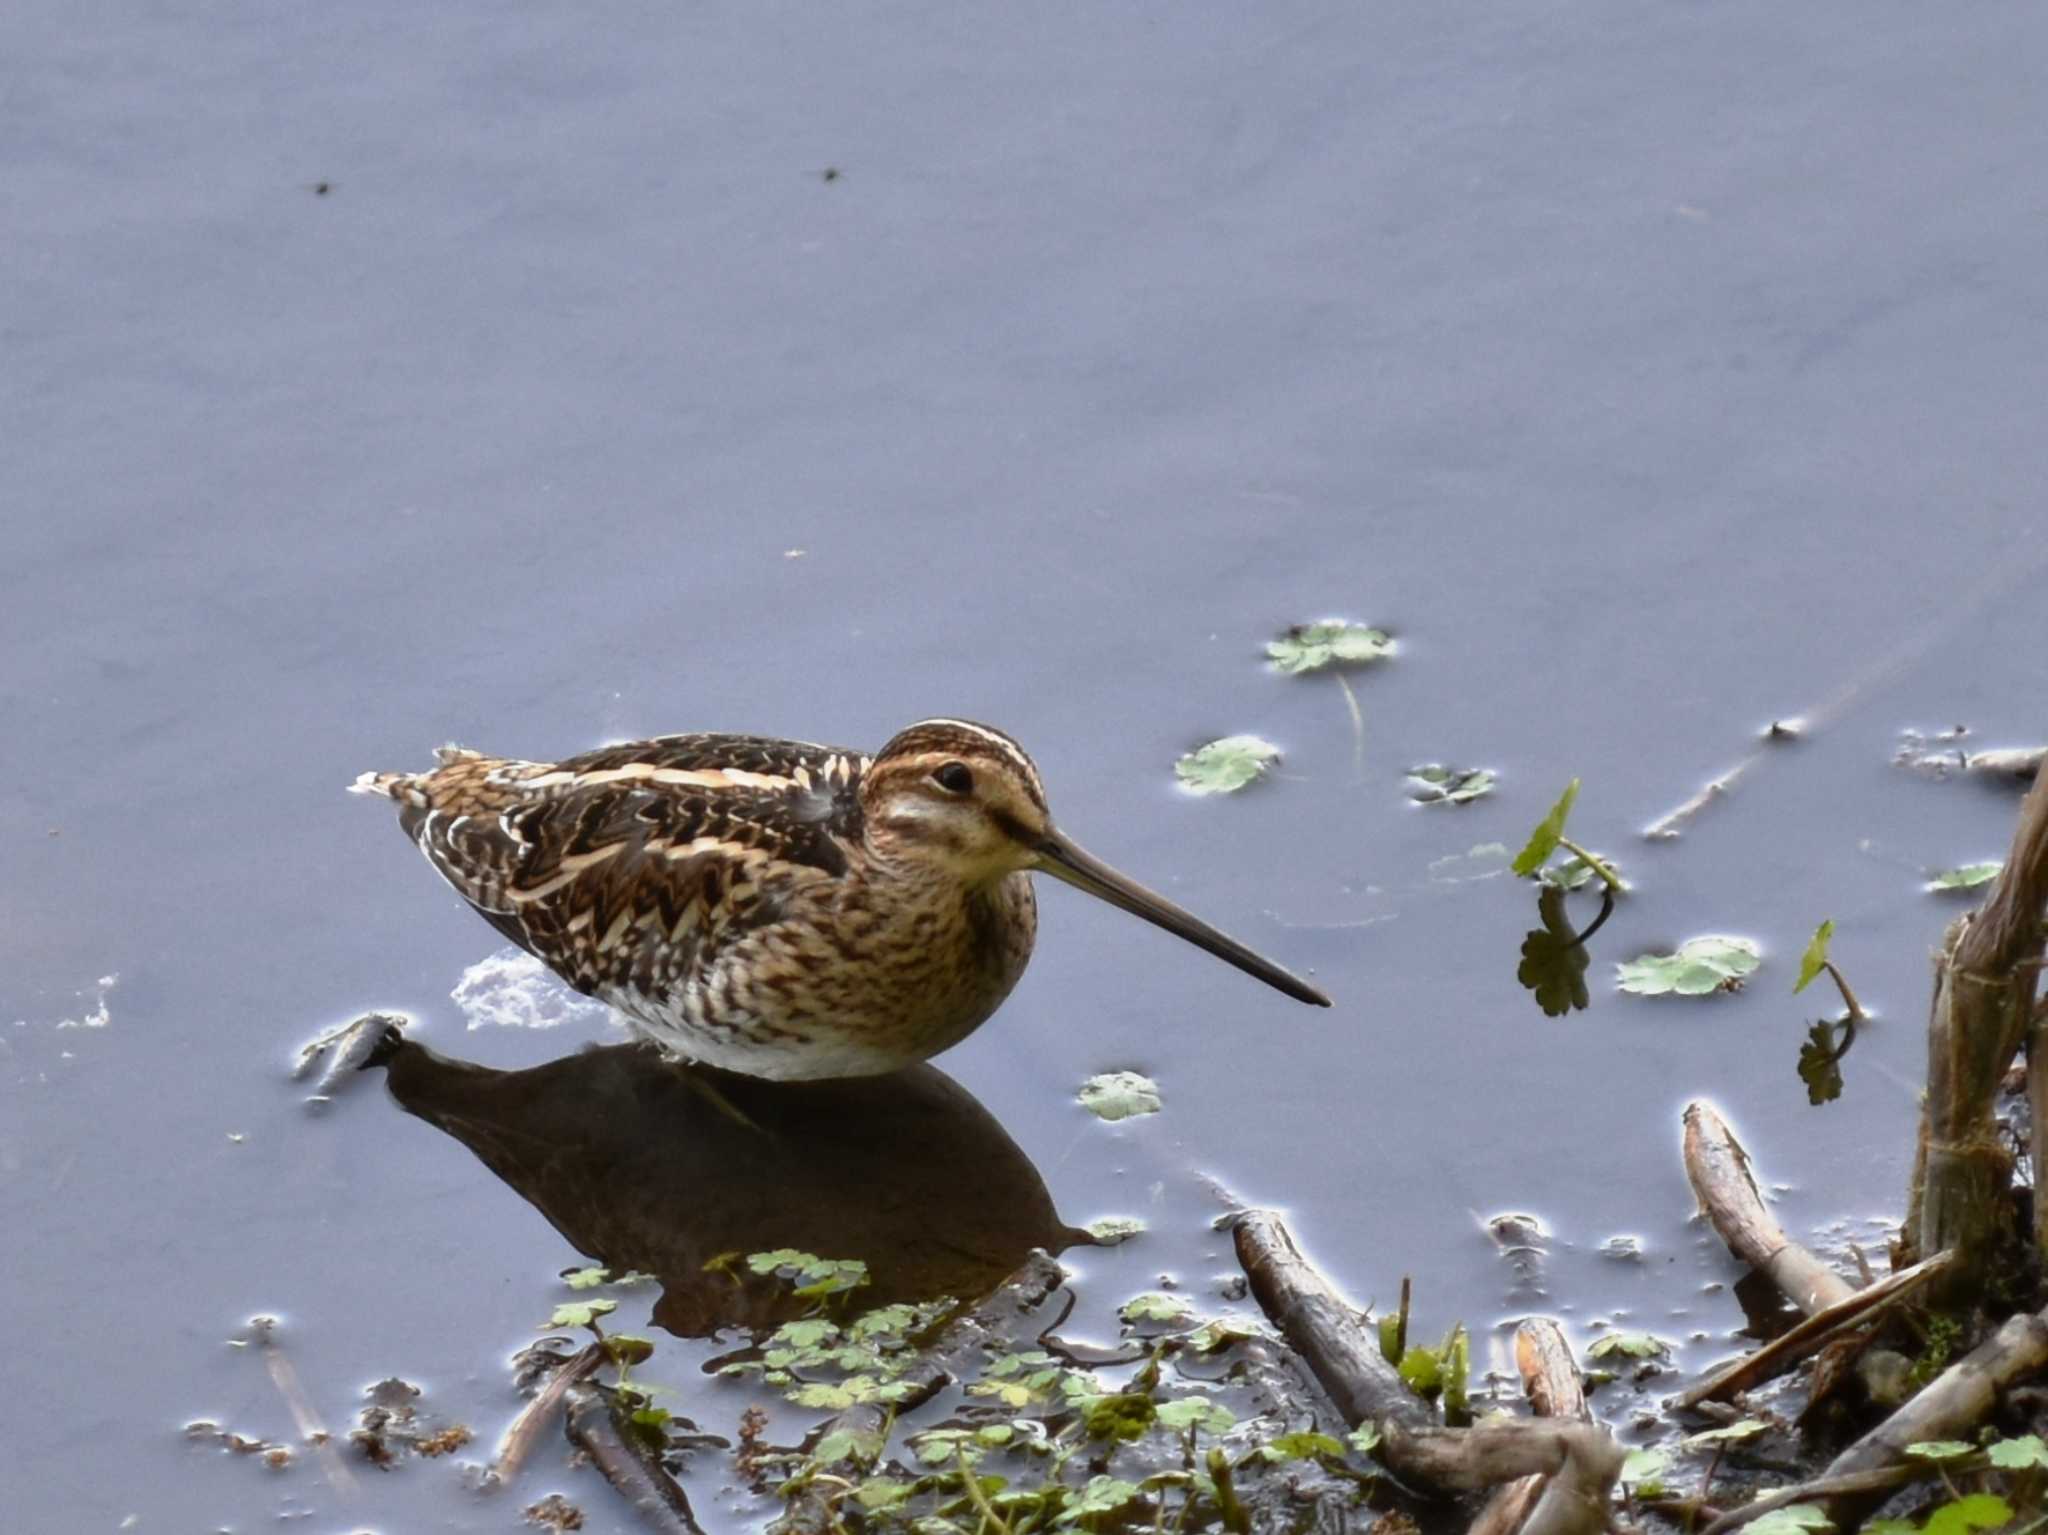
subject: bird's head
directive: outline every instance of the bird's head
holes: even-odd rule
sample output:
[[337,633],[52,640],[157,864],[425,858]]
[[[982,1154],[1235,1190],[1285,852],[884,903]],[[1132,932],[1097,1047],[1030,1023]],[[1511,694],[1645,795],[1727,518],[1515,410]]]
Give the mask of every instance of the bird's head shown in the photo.
[[1054,826],[1037,769],[1020,745],[1001,731],[968,721],[936,718],[909,726],[886,744],[864,774],[859,788],[866,836],[878,857],[894,865],[915,867],[978,889],[1015,872],[1045,873],[1176,934],[1301,1001],[1328,1007],[1326,995],[1086,852]]

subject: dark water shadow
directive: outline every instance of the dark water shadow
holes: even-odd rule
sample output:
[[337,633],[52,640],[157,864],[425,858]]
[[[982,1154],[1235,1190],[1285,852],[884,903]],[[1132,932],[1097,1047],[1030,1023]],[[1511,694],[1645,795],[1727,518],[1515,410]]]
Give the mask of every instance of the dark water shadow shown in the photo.
[[[618,1274],[634,1269],[655,1276],[664,1288],[652,1319],[678,1336],[702,1337],[722,1327],[768,1327],[815,1308],[791,1297],[788,1284],[713,1260],[783,1248],[866,1262],[871,1283],[859,1293],[862,1306],[946,1296],[967,1300],[987,1294],[1039,1246],[1054,1253],[1092,1239],[1061,1221],[1041,1176],[998,1121],[952,1079],[927,1064],[882,1077],[779,1084],[671,1064],[638,1044],[596,1048],[525,1070],[497,1070],[444,1057],[411,1041],[396,1041],[378,1056],[399,1105],[454,1137],[546,1217],[572,1246]],[[736,1117],[699,1084],[704,1077],[750,1124]]]

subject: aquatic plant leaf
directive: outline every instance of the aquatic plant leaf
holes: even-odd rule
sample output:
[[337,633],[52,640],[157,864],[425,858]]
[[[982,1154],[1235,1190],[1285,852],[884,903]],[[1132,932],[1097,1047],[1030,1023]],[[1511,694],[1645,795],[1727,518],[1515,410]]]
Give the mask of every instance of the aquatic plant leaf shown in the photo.
[[[1562,863],[1538,868],[1535,877],[1544,883],[1569,892],[1580,889],[1597,877],[1597,870],[1586,859],[1574,855]],[[1609,867],[1615,867],[1612,860],[1608,858]]]
[[569,1302],[557,1305],[544,1328],[564,1328],[589,1327],[596,1317],[610,1313],[616,1309],[617,1303],[606,1298],[583,1302]]
[[1078,1492],[1059,1515],[1056,1522],[1062,1525],[1075,1523],[1094,1515],[1112,1512],[1124,1506],[1140,1495],[1140,1489],[1134,1483],[1105,1475],[1096,1475]]
[[1278,1436],[1265,1447],[1284,1459],[1310,1461],[1325,1459],[1341,1459],[1344,1453],[1344,1445],[1332,1436],[1317,1432],[1297,1432]]
[[1280,748],[1254,735],[1240,734],[1214,740],[1182,756],[1175,764],[1175,773],[1182,786],[1194,795],[1207,795],[1239,791],[1261,777],[1281,757]]
[[1099,1118],[1112,1122],[1159,1112],[1163,1104],[1159,1088],[1152,1079],[1132,1071],[1116,1071],[1100,1074],[1087,1080],[1077,1092],[1080,1103]]
[[1823,1507],[1810,1503],[1795,1503],[1760,1516],[1746,1527],[1754,1535],[1760,1528],[1764,1535],[1806,1535],[1810,1532],[1829,1530],[1835,1528]]
[[618,1333],[607,1335],[604,1341],[604,1350],[614,1363],[627,1368],[644,1362],[652,1357],[655,1347],[653,1341],[642,1336]]
[[1266,653],[1280,671],[1292,675],[1314,672],[1336,665],[1360,665],[1384,659],[1393,653],[1393,642],[1385,632],[1364,625],[1330,620],[1290,627],[1266,646]]
[[821,1438],[811,1454],[811,1458],[821,1464],[831,1464],[848,1460],[870,1462],[878,1456],[883,1446],[883,1436],[877,1433],[838,1428]]
[[1423,804],[1464,804],[1490,793],[1496,785],[1496,776],[1487,769],[1462,769],[1434,763],[1425,763],[1409,769],[1407,775],[1411,782],[1408,792],[1411,798]]
[[1126,1323],[1139,1323],[1148,1322],[1174,1324],[1190,1319],[1193,1309],[1184,1298],[1149,1292],[1133,1298],[1122,1306],[1119,1314]]
[[1921,1459],[1935,1461],[1964,1457],[1975,1453],[1976,1447],[1966,1442],[1954,1440],[1917,1441],[1906,1446],[1906,1453]]
[[829,1342],[839,1335],[839,1328],[834,1322],[820,1318],[806,1318],[789,1322],[779,1327],[770,1340],[797,1349],[810,1349]]
[[1195,1428],[1214,1434],[1226,1433],[1237,1421],[1234,1412],[1223,1404],[1199,1397],[1187,1397],[1158,1404],[1155,1417],[1162,1426],[1177,1431]]
[[1411,1344],[1404,1352],[1396,1368],[1402,1377],[1417,1394],[1433,1399],[1442,1389],[1444,1374],[1442,1358],[1436,1350]]
[[1645,955],[1618,965],[1618,986],[1622,991],[1645,996],[1669,994],[1695,996],[1736,989],[1760,964],[1760,949],[1751,939],[1724,935],[1706,935],[1688,940],[1670,955]]
[[1130,1392],[1101,1396],[1088,1406],[1083,1419],[1087,1433],[1091,1438],[1119,1441],[1133,1441],[1141,1437],[1156,1419],[1156,1407],[1150,1396],[1144,1393]]
[[1565,911],[1564,891],[1556,886],[1547,886],[1539,893],[1538,910],[1545,927],[1526,932],[1516,979],[1532,993],[1545,1014],[1554,1017],[1589,1006],[1590,996],[1585,977],[1589,959],[1584,945],[1580,943]]
[[1118,1245],[1147,1230],[1146,1222],[1139,1218],[1119,1216],[1101,1218],[1088,1224],[1084,1229],[1101,1245]]
[[1252,1338],[1257,1335],[1250,1326],[1229,1318],[1218,1318],[1206,1322],[1186,1338],[1186,1346],[1198,1354],[1208,1354],[1217,1352],[1236,1342]]
[[855,1490],[854,1499],[869,1513],[880,1513],[895,1508],[909,1499],[915,1484],[897,1478],[875,1477],[862,1482]]
[[1370,1457],[1382,1442],[1382,1435],[1374,1424],[1369,1422],[1359,1426],[1346,1436],[1346,1442],[1350,1448],[1362,1456]]
[[1659,1357],[1668,1353],[1669,1345],[1663,1340],[1649,1333],[1624,1331],[1605,1334],[1587,1348],[1587,1358],[1594,1359],[1621,1357],[1644,1359]]
[[1800,1047],[1797,1072],[1806,1085],[1810,1105],[1820,1106],[1840,1098],[1844,1084],[1833,1026],[1825,1022],[1815,1022],[1809,1029],[1807,1041]]
[[1802,954],[1798,976],[1793,989],[1794,994],[1801,992],[1823,971],[1828,958],[1828,950],[1833,931],[1833,924],[1830,918],[1819,925]]
[[1470,1338],[1461,1322],[1453,1328],[1440,1349],[1442,1384],[1442,1407],[1446,1425],[1459,1426],[1470,1422],[1468,1391],[1470,1368]]
[[1994,1528],[2006,1524],[2014,1518],[2014,1510],[2004,1498],[1988,1493],[1976,1493],[1958,1499],[1937,1510],[1923,1524],[1923,1535],[1965,1535],[1974,1530]]
[[1998,1439],[1986,1446],[1986,1453],[1991,1465],[2004,1469],[2048,1468],[2048,1445],[2040,1435],[2031,1434],[2012,1439]]
[[582,1269],[574,1270],[563,1273],[561,1277],[564,1283],[572,1290],[586,1290],[604,1285],[609,1277],[609,1269],[602,1267],[587,1267]]
[[1634,1484],[1649,1481],[1659,1476],[1667,1469],[1669,1460],[1667,1452],[1661,1449],[1634,1449],[1627,1453],[1619,1475],[1619,1481]]
[[1943,871],[1931,878],[1925,885],[1926,890],[1940,892],[1966,890],[1985,885],[1997,877],[2003,868],[2002,860],[1969,864]]
[[1770,1426],[1766,1421],[1754,1418],[1746,1418],[1728,1425],[1689,1436],[1681,1442],[1681,1448],[1696,1449],[1743,1442],[1765,1433]]
[[1569,783],[1557,801],[1533,830],[1526,844],[1510,866],[1518,877],[1534,876],[1555,851],[1580,787],[1580,779],[1574,778]]

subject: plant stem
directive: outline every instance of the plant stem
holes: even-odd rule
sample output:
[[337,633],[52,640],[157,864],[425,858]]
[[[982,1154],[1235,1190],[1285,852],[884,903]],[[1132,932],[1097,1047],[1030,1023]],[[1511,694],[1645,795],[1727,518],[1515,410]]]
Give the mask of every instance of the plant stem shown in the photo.
[[1559,845],[1586,863],[1603,882],[1616,894],[1626,892],[1626,885],[1616,870],[1605,861],[1561,834],[1557,840]]
[[1866,1022],[1867,1018],[1858,1001],[1842,974],[1831,960],[1823,960],[1823,967],[1835,982],[1853,1023]]
[[1364,740],[1364,725],[1361,709],[1354,691],[1341,670],[1336,668],[1333,674],[1343,694],[1351,716],[1354,738],[1354,768],[1357,781],[1361,785],[1365,783]]

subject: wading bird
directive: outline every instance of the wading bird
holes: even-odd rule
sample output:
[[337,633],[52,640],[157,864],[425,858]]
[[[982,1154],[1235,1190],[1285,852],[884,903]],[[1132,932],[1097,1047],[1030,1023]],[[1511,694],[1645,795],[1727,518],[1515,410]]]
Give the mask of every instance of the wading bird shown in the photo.
[[401,825],[442,876],[486,919],[578,990],[608,1003],[669,1054],[750,1076],[779,1080],[888,1073],[954,1046],[993,1014],[1018,980],[1034,947],[1036,908],[1030,873],[1046,873],[1170,931],[1301,1001],[1328,1007],[1326,995],[1085,852],[1054,827],[1036,766],[1006,733],[965,720],[931,719],[909,726],[872,757],[837,748],[747,735],[684,734],[607,747],[550,764],[442,748],[437,769],[419,774],[364,773],[353,789],[396,801]]

